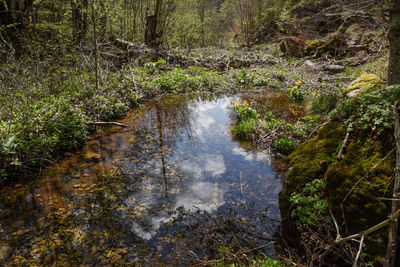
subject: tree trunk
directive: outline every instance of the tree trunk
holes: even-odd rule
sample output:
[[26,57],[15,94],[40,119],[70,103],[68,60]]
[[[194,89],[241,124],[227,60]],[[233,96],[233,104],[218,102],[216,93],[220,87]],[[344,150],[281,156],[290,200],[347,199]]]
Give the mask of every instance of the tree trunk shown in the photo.
[[[400,7],[400,0],[392,0],[390,6],[390,30],[388,36],[390,44],[389,71],[388,69],[388,85],[400,84]],[[393,199],[398,199],[400,198],[400,124],[399,120],[400,118],[398,109],[399,101],[396,101],[393,108],[395,117],[395,128],[394,132],[396,144],[396,169],[393,193]],[[385,262],[385,267],[391,267],[395,266],[398,243],[398,220],[396,219],[389,225],[388,238],[388,243]],[[392,214],[398,210],[400,206],[400,201],[393,200],[391,211]]]
[[400,0],[392,0],[390,8],[390,30],[388,36],[390,44],[389,70],[388,71],[388,84],[391,85],[396,84],[400,84],[400,25]]
[[[391,210],[391,214],[394,214],[398,210],[400,206],[400,202],[396,200],[400,199],[400,120],[399,122],[400,117],[398,109],[399,105],[399,101],[395,102],[393,109],[395,117],[395,130],[396,152],[396,160],[395,177],[393,193],[393,198]],[[389,225],[388,238],[388,243],[385,262],[385,267],[394,267],[395,265],[397,247],[398,219],[393,220]]]
[[73,38],[75,42],[79,42],[86,36],[87,30],[87,16],[88,0],[81,0],[77,1],[75,0],[71,0],[72,18]]
[[160,35],[158,31],[158,21],[160,10],[162,0],[157,0],[154,14],[146,14],[146,24],[145,37],[145,41],[146,45],[147,45],[154,48],[158,47],[159,45],[160,40],[159,39]]

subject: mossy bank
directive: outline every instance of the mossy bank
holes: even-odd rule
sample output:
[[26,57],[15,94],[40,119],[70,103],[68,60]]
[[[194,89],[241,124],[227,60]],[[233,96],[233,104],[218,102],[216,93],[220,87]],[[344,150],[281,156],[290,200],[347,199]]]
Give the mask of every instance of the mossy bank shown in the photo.
[[[323,126],[316,137],[301,145],[288,157],[288,170],[282,191],[279,198],[279,204],[283,220],[282,226],[287,239],[294,244],[298,244],[300,236],[296,226],[296,219],[290,215],[294,206],[289,198],[295,193],[301,193],[306,184],[316,179],[324,181],[326,185],[323,192],[329,208],[333,213],[339,224],[341,236],[358,233],[386,219],[390,209],[390,202],[383,198],[391,198],[395,160],[394,145],[391,134],[377,138],[373,135],[360,135],[352,137],[342,160],[335,159],[346,134],[346,129],[342,122],[332,121]],[[372,234],[367,239],[366,254],[367,259],[379,265],[382,263],[386,250],[386,229]]]

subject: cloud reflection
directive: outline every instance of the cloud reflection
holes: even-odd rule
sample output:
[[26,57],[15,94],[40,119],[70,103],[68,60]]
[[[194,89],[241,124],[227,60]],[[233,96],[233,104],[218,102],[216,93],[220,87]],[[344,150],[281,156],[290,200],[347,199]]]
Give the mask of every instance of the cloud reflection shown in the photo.
[[214,130],[223,127],[228,127],[225,125],[220,125],[216,119],[219,117],[226,117],[228,111],[227,108],[230,104],[230,101],[218,101],[214,102],[211,102],[199,104],[194,105],[190,107],[192,118],[196,123],[194,124],[195,126],[194,132],[201,142],[206,142],[206,137],[211,135]]
[[[214,212],[225,203],[224,198],[224,190],[220,188],[217,183],[203,182],[195,182],[187,188],[186,193],[177,197],[173,210],[182,207],[187,211],[197,209],[203,210],[209,212]],[[140,225],[139,223],[133,222],[130,229],[138,236],[145,240],[150,240],[157,232],[161,225],[168,222],[177,216],[176,214],[169,215],[164,212],[156,217],[151,218],[145,225]]]
[[246,161],[252,161],[254,160],[266,162],[269,165],[271,165],[271,161],[272,161],[270,153],[266,152],[267,151],[262,151],[250,153],[245,151],[243,148],[239,147],[235,147],[231,150],[233,154],[242,156]]
[[226,172],[226,167],[223,156],[219,154],[214,154],[204,153],[197,157],[192,159],[182,161],[180,165],[182,170],[187,173],[198,179],[203,177],[205,172],[210,173],[212,177],[217,177]]

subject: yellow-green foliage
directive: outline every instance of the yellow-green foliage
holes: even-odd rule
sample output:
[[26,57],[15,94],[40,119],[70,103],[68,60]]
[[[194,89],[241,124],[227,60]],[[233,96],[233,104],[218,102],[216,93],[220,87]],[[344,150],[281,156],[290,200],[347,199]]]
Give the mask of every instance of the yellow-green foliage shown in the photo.
[[383,87],[384,83],[377,75],[368,73],[364,73],[344,90],[344,94],[352,97],[362,95],[369,92],[373,89],[378,88],[378,89]]

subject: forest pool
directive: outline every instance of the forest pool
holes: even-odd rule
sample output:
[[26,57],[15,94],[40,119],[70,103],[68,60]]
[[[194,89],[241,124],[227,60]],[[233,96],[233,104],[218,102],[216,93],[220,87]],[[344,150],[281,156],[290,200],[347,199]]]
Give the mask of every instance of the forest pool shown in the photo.
[[231,250],[250,251],[256,253],[273,254],[273,236],[280,222],[278,198],[282,183],[274,170],[273,156],[267,151],[257,151],[232,139],[230,128],[234,116],[231,106],[234,101],[240,101],[242,95],[217,97],[195,96],[171,97],[149,102],[142,108],[132,110],[122,122],[128,124],[127,128],[113,127],[101,130],[86,143],[81,152],[71,155],[44,171],[36,181],[27,185],[20,184],[2,189],[0,199],[0,263],[11,266],[26,265],[90,265],[94,266],[162,263],[178,265],[185,265],[212,259]]

